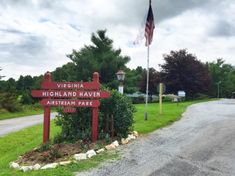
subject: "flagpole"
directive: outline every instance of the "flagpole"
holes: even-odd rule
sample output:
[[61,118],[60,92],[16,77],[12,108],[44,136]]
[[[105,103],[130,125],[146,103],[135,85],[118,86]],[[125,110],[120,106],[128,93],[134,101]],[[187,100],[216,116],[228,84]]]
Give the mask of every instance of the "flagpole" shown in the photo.
[[149,44],[148,42],[147,51],[147,73],[146,88],[146,92],[145,107],[145,113],[144,120],[147,120],[148,118],[148,110],[147,112],[148,106],[148,99],[149,85],[149,51],[150,49]]

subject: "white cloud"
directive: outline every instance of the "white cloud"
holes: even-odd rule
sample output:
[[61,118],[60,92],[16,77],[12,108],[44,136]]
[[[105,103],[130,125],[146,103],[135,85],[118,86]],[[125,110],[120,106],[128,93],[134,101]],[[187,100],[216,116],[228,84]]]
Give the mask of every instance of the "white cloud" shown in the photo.
[[[140,66],[146,67],[146,48],[143,40],[141,45],[132,46],[132,42],[134,41],[139,30],[143,32],[144,26],[144,18],[147,12],[148,4],[142,0],[132,0],[128,1],[122,0],[88,0],[84,1],[78,0],[46,0],[42,1],[38,0],[24,0],[20,1],[8,0],[2,0],[0,3],[0,59],[2,69],[1,74],[6,75],[6,79],[10,77],[18,78],[21,74],[26,75],[30,74],[35,75],[41,74],[48,70],[50,71],[70,61],[65,55],[71,52],[73,48],[78,50],[85,44],[90,44],[90,34],[99,29],[107,29],[108,34],[114,41],[114,47],[122,49],[124,55],[128,55],[132,59],[128,65],[129,67],[134,68]],[[158,64],[163,63],[162,55],[172,50],[187,48],[189,52],[197,55],[200,60],[205,61],[212,61],[219,57],[223,57],[228,63],[235,64],[234,55],[235,57],[235,30],[235,2],[228,0],[221,1],[217,0],[190,0],[186,1],[182,0],[172,0],[164,1],[156,0],[152,1],[156,24],[153,42],[151,46],[150,65],[152,67],[158,68]]]

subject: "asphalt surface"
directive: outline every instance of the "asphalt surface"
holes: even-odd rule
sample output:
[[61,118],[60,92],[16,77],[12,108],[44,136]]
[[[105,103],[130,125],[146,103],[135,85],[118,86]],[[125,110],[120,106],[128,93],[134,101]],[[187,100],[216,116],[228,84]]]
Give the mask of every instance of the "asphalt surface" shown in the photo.
[[[43,114],[39,115],[36,115],[24,117],[16,118],[5,120],[0,120],[0,137],[4,136],[10,133],[18,131],[27,127],[29,127],[38,124],[43,123]],[[55,118],[56,113],[51,113],[51,119]]]
[[87,176],[91,175],[100,176],[105,176],[109,175],[116,176],[194,176],[231,176],[235,175],[235,100],[221,100],[210,102],[197,104],[190,106],[184,114],[181,120],[176,122],[170,126],[154,132],[147,136],[138,138],[138,140],[120,148],[122,158],[119,160],[105,163],[98,168],[82,173],[77,173],[77,176]]

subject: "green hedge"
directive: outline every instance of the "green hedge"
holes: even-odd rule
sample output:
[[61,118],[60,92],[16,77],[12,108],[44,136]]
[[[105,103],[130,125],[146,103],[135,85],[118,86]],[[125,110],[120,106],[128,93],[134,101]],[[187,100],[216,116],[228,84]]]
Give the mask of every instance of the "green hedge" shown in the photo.
[[[111,135],[114,134],[115,137],[127,137],[129,131],[132,130],[133,120],[133,114],[135,109],[131,102],[129,98],[121,94],[114,90],[110,92],[111,94],[110,98],[101,100],[100,110],[99,115],[99,124],[98,128],[99,132],[99,139],[105,139],[110,138]],[[91,130],[92,108],[77,108],[77,113],[73,114],[63,113],[62,110],[59,110],[59,114],[55,124],[62,127],[62,130],[60,134],[59,133],[55,139],[55,143],[67,141],[73,142],[78,140],[89,141],[91,140]],[[113,133],[111,129],[113,125]]]

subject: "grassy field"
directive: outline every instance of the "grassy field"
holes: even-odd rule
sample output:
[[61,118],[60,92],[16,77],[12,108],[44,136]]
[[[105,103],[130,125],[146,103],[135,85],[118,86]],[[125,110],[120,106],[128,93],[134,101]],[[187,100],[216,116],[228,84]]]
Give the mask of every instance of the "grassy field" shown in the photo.
[[[23,110],[19,112],[15,112],[11,113],[12,112],[2,111],[0,109],[0,120],[4,120],[9,119],[21,117],[33,115],[43,114],[44,111],[40,105],[33,105],[35,106],[29,105],[23,105],[22,109]],[[53,107],[51,109],[52,112],[55,112],[57,108]]]
[[18,112],[11,113],[9,112],[4,111],[0,113],[0,120],[2,120],[14,118],[26,116],[32,115],[36,115],[42,113],[43,113],[43,109],[42,108],[38,106],[25,105],[22,107],[22,111]]
[[140,133],[145,134],[168,125],[181,118],[181,114],[185,111],[188,106],[194,103],[201,102],[201,101],[190,101],[186,102],[182,102],[177,105],[176,103],[164,103],[163,106],[163,112],[160,116],[159,111],[159,104],[148,104],[148,119],[146,122],[144,119],[145,106],[141,104],[140,105],[136,105],[137,111],[135,114],[135,120],[134,129]]
[[[73,175],[73,172],[84,170],[93,167],[97,166],[101,161],[106,160],[111,158],[115,158],[119,155],[116,153],[107,153],[97,156],[93,158],[79,163],[57,168],[52,170],[43,170],[25,173],[23,173],[20,171],[16,171],[9,168],[9,162],[17,159],[17,157],[23,154],[27,151],[31,150],[36,147],[39,146],[42,140],[42,125],[37,125],[8,135],[4,137],[0,137],[0,176],[30,175],[36,176],[37,175],[52,176],[56,175],[61,176]],[[181,115],[187,107],[196,102],[185,102],[178,105],[173,103],[165,103],[163,107],[163,114],[159,116],[159,108],[158,104],[149,104],[148,110],[149,114],[148,120],[144,122],[144,104],[136,105],[137,111],[135,114],[135,120],[134,129],[143,134],[145,134],[170,124],[179,119]],[[51,137],[55,136],[55,134],[59,132],[60,129],[53,123],[51,125]]]

